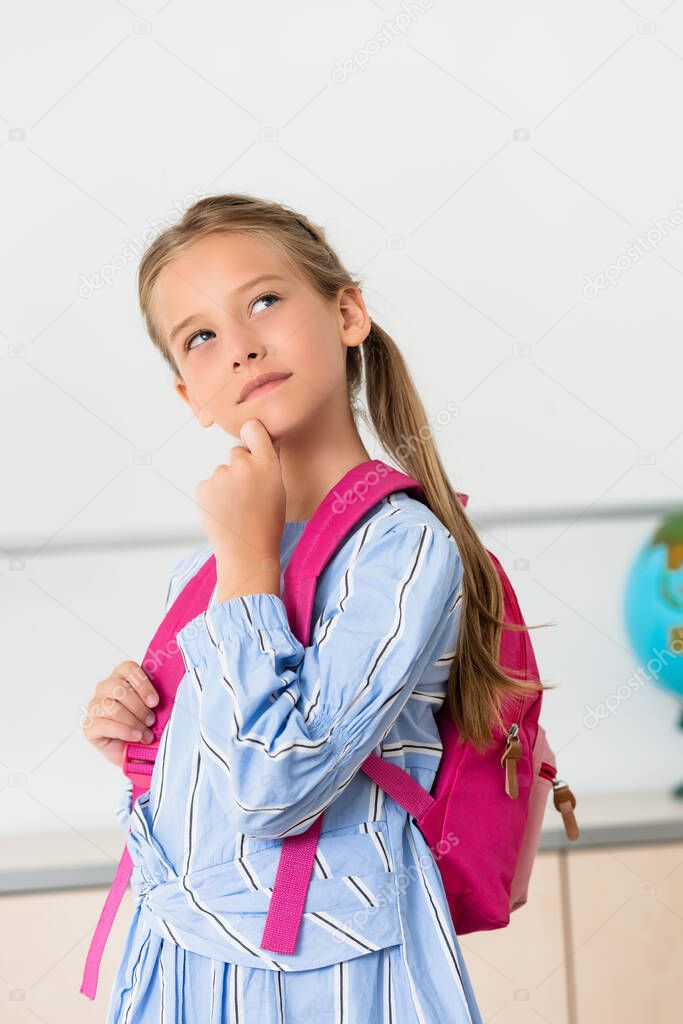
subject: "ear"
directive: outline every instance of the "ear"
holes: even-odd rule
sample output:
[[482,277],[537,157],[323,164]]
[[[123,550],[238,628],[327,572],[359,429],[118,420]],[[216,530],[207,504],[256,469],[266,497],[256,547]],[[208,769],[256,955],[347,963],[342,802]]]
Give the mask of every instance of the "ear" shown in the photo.
[[340,291],[338,298],[342,339],[344,344],[349,347],[356,347],[362,344],[369,334],[372,326],[365,304],[361,290],[355,286],[345,286]]
[[204,407],[199,404],[189,392],[185,383],[180,377],[176,377],[174,383],[174,387],[176,391],[180,396],[191,408],[194,414],[203,427],[209,427],[213,425],[214,421],[209,415]]

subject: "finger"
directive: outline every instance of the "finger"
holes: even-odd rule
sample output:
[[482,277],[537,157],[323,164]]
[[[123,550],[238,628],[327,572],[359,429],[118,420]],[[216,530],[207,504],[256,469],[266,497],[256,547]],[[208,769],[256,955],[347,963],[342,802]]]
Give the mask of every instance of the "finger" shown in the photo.
[[147,706],[152,707],[156,706],[160,700],[157,692],[147,675],[137,663],[132,661],[124,662],[118,669],[119,673],[130,682],[131,686],[140,694],[141,698]]
[[92,724],[91,729],[98,720],[115,720],[138,730],[142,733],[151,732],[147,727],[147,725],[117,700],[111,697],[106,696],[101,699],[93,701],[89,706],[89,717]]
[[97,718],[87,733],[87,738],[92,742],[101,739],[118,739],[128,742],[148,742],[154,738],[152,734],[148,729],[145,733],[140,729],[113,719],[105,718]]
[[240,436],[244,444],[251,452],[255,457],[269,458],[276,458],[277,454],[271,437],[262,421],[255,419],[250,419],[243,424],[240,431]]
[[155,720],[155,713],[145,702],[140,695],[139,691],[135,690],[128,678],[122,675],[114,675],[109,679],[100,699],[110,698],[123,704],[142,724],[152,725]]

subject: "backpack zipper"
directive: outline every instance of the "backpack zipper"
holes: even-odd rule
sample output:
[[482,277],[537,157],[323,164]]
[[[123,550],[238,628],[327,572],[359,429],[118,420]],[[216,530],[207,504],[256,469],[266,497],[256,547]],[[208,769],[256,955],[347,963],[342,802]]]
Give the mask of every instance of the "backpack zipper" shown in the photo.
[[555,808],[562,814],[563,823],[566,835],[569,840],[576,840],[579,836],[579,831],[577,822],[574,813],[574,809],[576,805],[576,800],[567,783],[560,779],[555,778],[553,781],[553,800]]
[[[550,781],[553,787],[553,802],[556,809],[561,813],[566,836],[570,840],[577,840],[580,834],[574,811],[576,804],[576,798],[565,781],[557,778],[557,769],[548,762],[542,761],[539,770],[539,774]],[[506,746],[500,761],[505,770],[505,791],[512,799],[516,799],[518,795],[517,762],[522,753],[522,745],[519,736],[519,726],[518,722],[511,722],[506,735]],[[520,705],[523,698],[519,698]]]
[[518,793],[517,762],[521,756],[522,746],[519,736],[519,723],[513,722],[509,727],[506,736],[506,745],[500,762],[505,771],[505,792],[513,799],[517,799]]
[[553,789],[553,801],[556,808],[562,815],[566,835],[570,841],[579,837],[579,829],[573,812],[577,800],[566,782],[557,778],[557,769],[549,763],[542,760],[538,774],[552,782]]
[[[518,798],[517,762],[522,754],[522,745],[519,736],[519,721],[514,721],[509,725],[506,735],[506,745],[500,761],[505,771],[505,792],[513,799]],[[521,722],[524,696],[520,694],[516,699],[513,716]]]

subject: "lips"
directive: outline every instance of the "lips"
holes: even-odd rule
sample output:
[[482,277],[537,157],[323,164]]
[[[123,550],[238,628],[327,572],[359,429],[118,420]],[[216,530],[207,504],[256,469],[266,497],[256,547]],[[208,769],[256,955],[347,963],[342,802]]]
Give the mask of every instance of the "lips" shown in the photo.
[[257,376],[246,382],[241,391],[239,397],[238,402],[242,402],[255,390],[265,384],[286,379],[291,376],[291,372],[269,372]]

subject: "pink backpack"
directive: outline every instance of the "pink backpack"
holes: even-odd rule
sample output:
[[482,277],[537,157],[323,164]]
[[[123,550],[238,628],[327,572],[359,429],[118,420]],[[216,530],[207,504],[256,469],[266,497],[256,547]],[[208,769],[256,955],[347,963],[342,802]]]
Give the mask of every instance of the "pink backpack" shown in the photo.
[[[492,748],[482,755],[460,740],[445,703],[436,716],[444,751],[430,793],[406,771],[371,753],[359,767],[414,818],[429,845],[440,871],[457,935],[507,926],[511,912],[525,903],[549,791],[554,788],[554,805],[561,813],[568,839],[579,837],[573,810],[576,800],[566,784],[556,778],[556,760],[539,720],[542,691],[515,699],[505,732],[496,729]],[[427,504],[425,493],[419,482],[378,460],[369,460],[349,470],[327,494],[304,529],[284,574],[283,598],[291,630],[304,646],[308,646],[316,582],[325,566],[358,521],[385,496],[403,490]],[[159,694],[152,744],[127,743],[122,769],[133,785],[133,801],[148,790],[161,735],[169,717],[184,668],[175,634],[207,607],[216,584],[215,559],[212,555],[179,593],[156,632],[141,664]],[[261,943],[261,949],[287,954],[294,954],[324,811],[305,832],[284,838]],[[101,955],[132,871],[132,862],[126,846],[89,946],[80,992],[95,999]],[[538,671],[528,632],[502,631],[499,664],[509,674],[538,682]],[[524,624],[512,586],[498,560],[489,552],[501,579],[504,595],[504,619],[513,624]],[[469,496],[458,494],[464,507]]]

